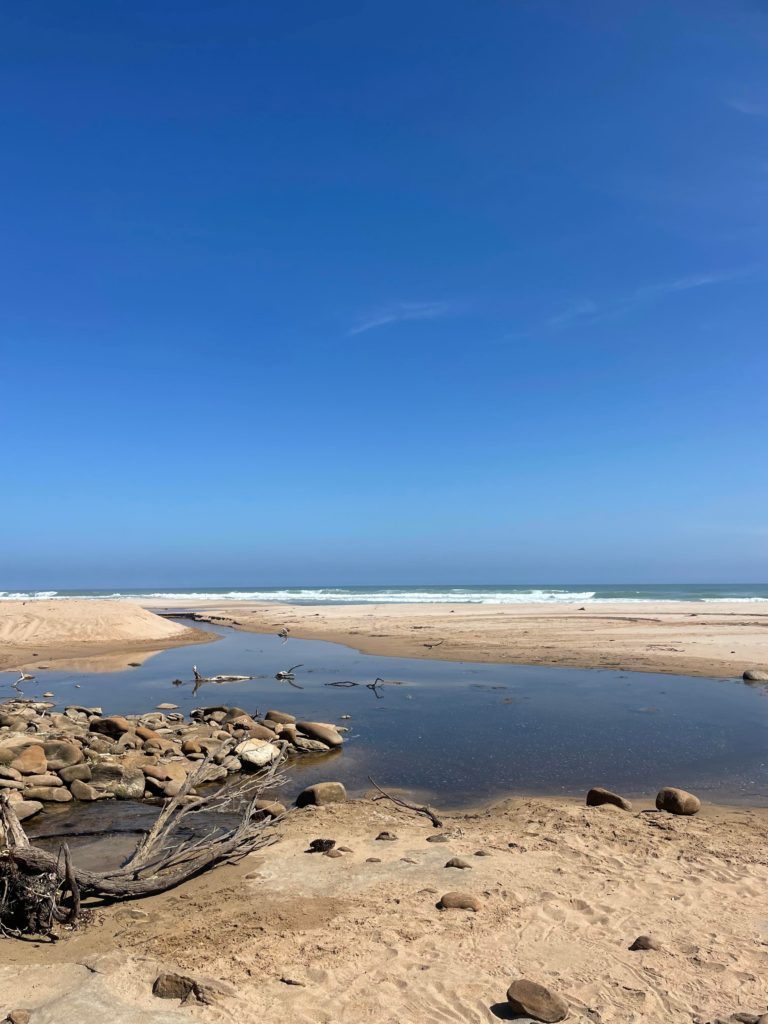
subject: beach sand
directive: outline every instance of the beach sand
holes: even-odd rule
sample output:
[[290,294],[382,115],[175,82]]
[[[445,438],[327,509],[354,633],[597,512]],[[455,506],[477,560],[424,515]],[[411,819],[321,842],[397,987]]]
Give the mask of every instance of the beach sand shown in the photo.
[[293,637],[320,639],[341,643],[368,654],[447,660],[598,668],[708,676],[740,676],[747,667],[768,666],[768,605],[735,602],[703,603],[616,603],[577,605],[563,604],[475,605],[460,604],[354,605],[201,604],[194,607],[202,619],[258,632],[274,632],[286,626]]
[[[758,1014],[768,1006],[768,818],[766,812],[706,806],[696,818],[680,818],[639,807],[628,813],[612,807],[586,808],[571,800],[513,799],[490,808],[444,816],[445,843],[426,842],[435,832],[428,820],[368,799],[293,812],[277,827],[281,841],[235,865],[225,866],[165,894],[127,905],[96,909],[92,923],[50,945],[2,941],[0,1008],[37,1007],[32,1024],[71,1024],[107,1019],[114,1024],[161,1024],[179,1021],[321,1024],[491,1023],[508,1017],[503,1004],[510,981],[524,976],[548,985],[568,1000],[572,1021],[624,1024],[706,1021],[738,1011]],[[161,967],[231,983],[235,992],[214,1005],[187,1007],[151,996],[151,984]],[[443,892],[468,891],[480,900],[480,912],[436,909]],[[354,851],[336,859],[304,852],[311,839],[329,837]],[[629,946],[642,933],[655,937],[661,950],[629,951]],[[456,855],[472,864],[466,870],[444,867]],[[399,837],[393,842],[375,840],[384,829]]]
[[162,649],[212,640],[210,634],[169,621],[133,602],[102,600],[59,599],[61,600],[0,601],[0,670],[34,669],[53,661],[61,669],[100,671],[114,671],[127,667],[129,661],[141,661]]

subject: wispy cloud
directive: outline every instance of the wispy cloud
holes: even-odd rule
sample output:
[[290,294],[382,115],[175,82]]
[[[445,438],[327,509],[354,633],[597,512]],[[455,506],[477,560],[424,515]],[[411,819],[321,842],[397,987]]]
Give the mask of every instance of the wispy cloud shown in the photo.
[[736,98],[727,100],[727,105],[743,115],[762,117],[768,117],[768,102],[762,101],[763,102],[745,98]]
[[447,302],[399,302],[370,312],[363,317],[348,332],[349,337],[391,324],[405,321],[426,320],[432,320],[449,315],[452,311],[452,305]]
[[744,277],[753,272],[754,268],[695,274],[636,287],[633,291],[599,303],[590,298],[583,298],[544,321],[544,326],[551,329],[562,329],[577,323],[591,323],[619,316],[672,294],[713,286]]

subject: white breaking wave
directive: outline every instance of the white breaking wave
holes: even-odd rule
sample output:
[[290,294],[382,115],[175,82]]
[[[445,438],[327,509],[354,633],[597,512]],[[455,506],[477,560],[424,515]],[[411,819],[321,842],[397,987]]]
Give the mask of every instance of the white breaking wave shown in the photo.
[[0,599],[9,600],[37,600],[50,599],[57,596],[58,591],[16,592],[0,591]]
[[451,589],[444,591],[425,591],[386,589],[375,591],[347,589],[319,589],[292,589],[261,591],[199,592],[154,592],[137,595],[114,595],[176,602],[209,600],[214,601],[243,601],[287,603],[294,602],[349,604],[469,603],[478,604],[555,603],[585,602],[595,597],[595,591],[580,592],[552,590],[533,590],[513,593],[494,591]]

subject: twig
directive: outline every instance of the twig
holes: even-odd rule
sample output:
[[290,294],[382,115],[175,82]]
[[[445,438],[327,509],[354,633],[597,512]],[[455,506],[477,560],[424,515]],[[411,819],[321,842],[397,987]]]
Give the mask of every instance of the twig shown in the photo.
[[368,780],[382,796],[373,798],[380,799],[385,798],[393,802],[398,805],[428,817],[431,821],[434,828],[442,828],[443,823],[428,806],[419,806],[409,803],[398,797],[391,795],[384,790],[374,781],[372,777],[368,776]]

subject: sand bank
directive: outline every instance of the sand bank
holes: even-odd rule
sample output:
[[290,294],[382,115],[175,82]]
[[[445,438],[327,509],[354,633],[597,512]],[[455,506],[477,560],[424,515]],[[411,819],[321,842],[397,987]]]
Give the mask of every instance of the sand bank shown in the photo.
[[126,667],[129,660],[139,661],[164,648],[212,640],[211,635],[165,619],[133,602],[101,600],[62,599],[46,601],[0,601],[0,670],[28,668],[57,661],[56,668],[77,668],[82,671],[110,671]]
[[577,605],[438,605],[434,604],[313,606],[235,603],[195,605],[202,618],[256,632],[274,632],[283,627],[290,628],[290,636],[339,642],[368,654],[449,660],[583,667],[711,676],[740,676],[747,667],[768,666],[768,605],[733,602],[712,603],[612,603]]
[[[32,1024],[71,1024],[107,1018],[120,1024],[193,1020],[275,1024],[288,1020],[303,1024],[424,1024],[429,1021],[490,1023],[508,1018],[501,1007],[509,982],[522,975],[549,985],[569,1001],[572,1021],[606,1024],[672,1024],[765,1011],[768,1000],[764,980],[768,973],[768,822],[765,812],[705,807],[695,818],[679,818],[639,807],[628,813],[611,807],[587,808],[574,801],[514,799],[484,810],[444,816],[445,844],[425,841],[436,832],[425,819],[370,800],[294,812],[278,827],[281,841],[233,866],[224,866],[161,896],[96,910],[93,923],[48,946],[2,940],[1,1007],[39,1007]],[[189,1008],[151,996],[151,984],[161,966],[229,982],[235,991],[216,1006]],[[479,913],[437,910],[439,897],[450,890],[465,890],[479,899]],[[305,853],[310,839],[329,837],[352,851],[336,859]],[[639,934],[653,935],[662,949],[630,952],[629,947]],[[457,855],[472,865],[466,869],[446,868],[446,862]],[[376,841],[383,829],[396,834],[396,842]]]

